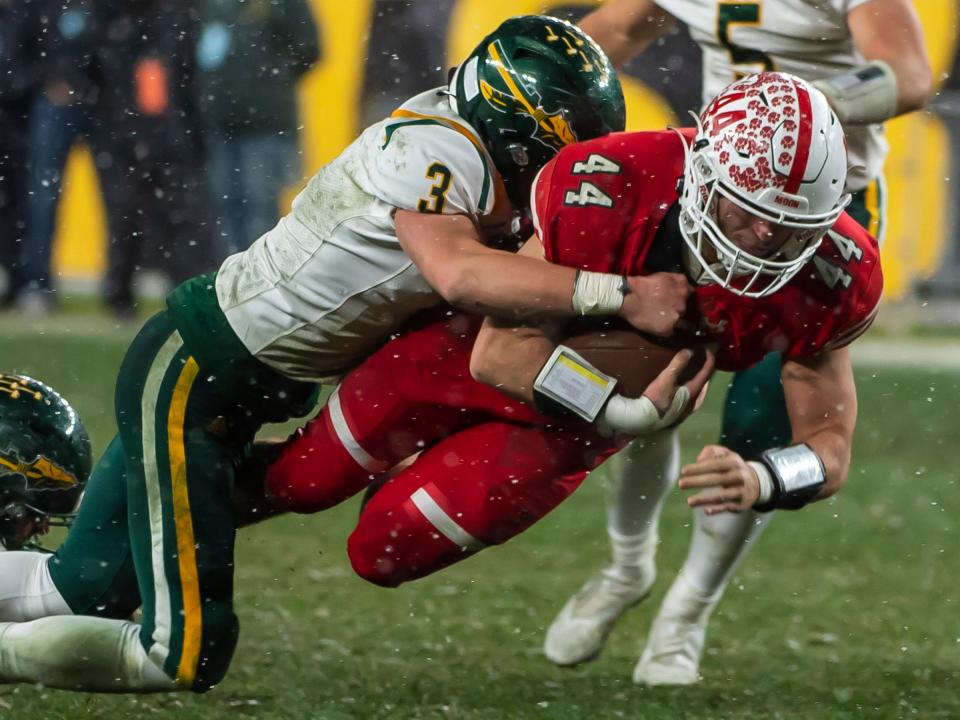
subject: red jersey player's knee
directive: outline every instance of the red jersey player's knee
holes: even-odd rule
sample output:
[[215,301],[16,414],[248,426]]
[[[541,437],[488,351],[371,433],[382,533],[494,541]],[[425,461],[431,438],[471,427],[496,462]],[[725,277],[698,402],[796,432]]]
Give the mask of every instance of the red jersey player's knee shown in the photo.
[[354,571],[361,577],[374,584],[386,587],[395,587],[404,582],[421,578],[470,556],[488,544],[476,538],[452,522],[445,522],[432,516],[436,509],[421,487],[399,504],[389,503],[389,508],[376,495],[362,514],[356,527],[348,540],[348,554]]

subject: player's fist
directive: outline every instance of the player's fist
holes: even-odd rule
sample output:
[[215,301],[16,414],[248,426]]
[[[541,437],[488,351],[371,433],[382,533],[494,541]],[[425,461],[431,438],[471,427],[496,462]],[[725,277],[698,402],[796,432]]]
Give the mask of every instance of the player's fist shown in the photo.
[[737,453],[727,448],[716,445],[707,445],[702,449],[694,463],[684,466],[681,470],[679,485],[681,489],[698,491],[686,499],[690,508],[702,507],[708,516],[724,512],[741,512],[749,509],[757,502],[760,490],[758,478],[753,468]]
[[639,330],[663,337],[668,337],[672,335],[677,324],[686,311],[688,301],[693,289],[684,275],[677,273],[656,273],[648,276],[635,276],[627,278],[627,293],[624,297],[619,313],[621,317]]

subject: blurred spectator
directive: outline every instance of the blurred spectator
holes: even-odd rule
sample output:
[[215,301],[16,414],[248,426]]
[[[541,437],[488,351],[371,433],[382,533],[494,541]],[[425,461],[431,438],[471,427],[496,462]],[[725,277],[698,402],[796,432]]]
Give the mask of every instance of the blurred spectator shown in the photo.
[[194,49],[197,41],[198,19],[190,0],[97,0],[108,14],[103,43],[98,52],[104,82],[94,132],[95,158],[103,189],[109,229],[108,264],[104,287],[106,304],[119,316],[131,316],[134,311],[133,275],[142,265],[156,263],[177,283],[211,267],[213,261],[201,138],[192,90]]
[[16,258],[26,223],[26,154],[27,120],[32,92],[36,83],[35,68],[38,51],[36,41],[39,36],[35,3],[30,0],[0,0],[0,267],[4,276],[0,281],[0,301],[4,304],[13,299],[12,276]]
[[295,82],[313,65],[319,54],[318,31],[305,0],[205,0],[198,5],[202,21],[202,30],[197,47],[197,92],[204,126],[210,188],[220,237],[219,249],[225,255],[244,249],[278,222],[281,189],[301,179]]
[[27,224],[18,256],[13,288],[18,308],[30,313],[44,313],[54,306],[51,264],[51,253],[57,206],[61,190],[63,174],[70,148],[79,137],[88,135],[92,124],[93,107],[98,95],[98,83],[94,58],[98,30],[97,3],[93,0],[34,0],[33,4],[39,14],[39,58],[36,64],[37,86],[29,110],[27,148],[28,163],[27,198]]

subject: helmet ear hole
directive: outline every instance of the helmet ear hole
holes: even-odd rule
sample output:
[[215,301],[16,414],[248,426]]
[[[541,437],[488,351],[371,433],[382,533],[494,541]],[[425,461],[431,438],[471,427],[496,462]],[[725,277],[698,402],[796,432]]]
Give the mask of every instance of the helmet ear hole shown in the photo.
[[510,152],[512,160],[516,166],[523,168],[527,167],[530,163],[530,159],[526,149],[522,144],[516,143],[508,145],[508,151]]

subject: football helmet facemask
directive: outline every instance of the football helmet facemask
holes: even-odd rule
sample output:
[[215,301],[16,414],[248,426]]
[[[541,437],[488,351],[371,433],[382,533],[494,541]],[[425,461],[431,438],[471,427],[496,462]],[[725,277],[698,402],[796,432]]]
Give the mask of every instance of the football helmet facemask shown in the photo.
[[600,47],[575,25],[553,17],[532,15],[509,18],[485,38],[455,71],[449,84],[454,110],[478,132],[503,179],[509,196],[518,209],[527,208],[531,182],[539,169],[563,146],[625,129],[625,104],[621,86],[615,70]]
[[[739,295],[756,298],[772,294],[785,285],[813,256],[828,229],[834,224],[851,199],[844,191],[847,168],[846,141],[839,121],[821,91],[797,77],[783,73],[765,72],[740,80],[723,89],[697,119],[697,135],[690,146],[684,141],[686,158],[680,203],[680,229],[700,275],[698,282],[714,282]],[[760,257],[744,251],[721,231],[717,211],[719,197],[724,197],[754,216],[793,230],[783,244],[772,255]]]
[[37,546],[35,535],[52,525],[67,525],[73,517],[91,470],[91,446],[87,432],[76,412],[64,398],[51,388],[29,377],[0,373],[0,544],[9,549]]

